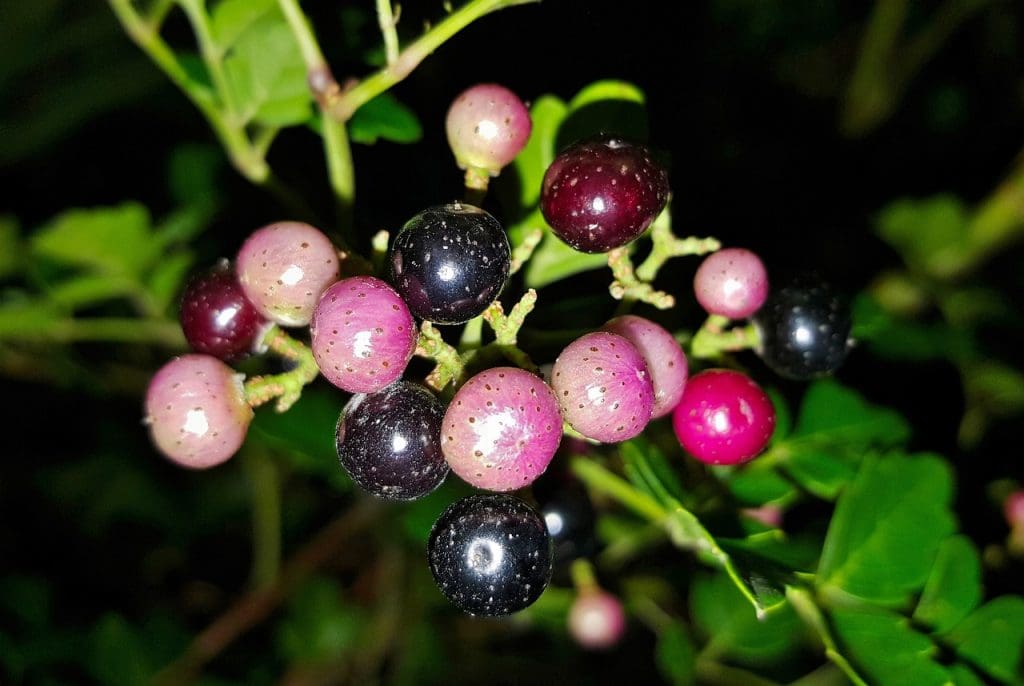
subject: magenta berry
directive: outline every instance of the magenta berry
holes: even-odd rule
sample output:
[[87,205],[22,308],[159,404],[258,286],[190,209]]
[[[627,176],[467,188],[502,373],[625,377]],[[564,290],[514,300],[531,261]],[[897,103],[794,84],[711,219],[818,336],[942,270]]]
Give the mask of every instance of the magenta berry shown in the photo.
[[761,307],[768,295],[769,283],[764,265],[756,254],[743,248],[727,248],[714,253],[705,258],[695,274],[694,289],[697,300],[709,314],[722,316],[732,319],[741,319],[751,316]]
[[620,442],[638,435],[650,421],[654,402],[654,392],[651,376],[642,355],[633,344],[618,334],[607,332],[594,332],[582,336],[564,349],[557,359],[552,371],[552,386],[558,400],[563,419],[582,435],[601,442]]
[[284,326],[300,326],[308,324],[321,293],[339,277],[339,262],[336,250],[327,237],[317,229],[307,224],[296,222],[280,222],[263,227],[252,233],[241,247],[236,260],[236,268],[241,285],[245,293],[260,313],[268,319]]
[[479,84],[464,91],[454,100],[448,111],[446,119],[446,130],[449,144],[455,156],[458,166],[463,169],[479,169],[494,177],[511,162],[526,144],[533,126],[526,106],[514,92],[498,84]]
[[314,311],[310,327],[312,351],[318,366],[327,380],[345,391],[356,393],[374,393],[401,377],[415,349],[417,332],[413,318],[401,297],[385,281],[369,276],[356,276],[336,282],[324,292]]
[[1018,490],[1008,495],[1004,502],[1004,512],[1008,525],[1013,529],[1019,529],[1024,530],[1024,490]]
[[625,315],[613,319],[606,323],[603,329],[622,336],[635,346],[644,359],[651,376],[654,392],[654,404],[651,419],[663,417],[671,412],[682,396],[688,375],[688,365],[686,357],[680,345],[666,329],[647,319],[633,315]]
[[601,590],[592,590],[580,593],[571,606],[568,616],[568,627],[570,635],[581,647],[591,650],[601,650],[611,648],[621,640],[626,628],[626,621],[622,603],[615,596]]
[[234,271],[227,262],[224,261],[213,268],[192,278],[187,286],[182,298],[180,316],[181,327],[190,347],[196,352],[210,355],[226,361],[237,360],[247,357],[258,343],[257,339],[267,324],[245,295]]
[[605,252],[633,241],[645,231],[667,205],[670,189],[666,171],[652,159],[647,149],[613,136],[604,135],[580,141],[561,152],[547,170],[542,183],[541,200],[542,213],[556,235],[576,250],[591,253]]
[[183,466],[198,469],[214,466],[227,460],[235,454],[243,442],[253,413],[246,401],[240,375],[218,359],[208,355],[190,354],[171,360],[156,372],[149,385],[145,402],[146,420],[156,447],[171,460]]
[[707,464],[732,465],[746,462],[757,456],[766,446],[775,428],[776,418],[774,407],[767,395],[753,380],[740,372],[722,369],[711,369],[689,378],[682,399],[673,412],[673,428],[682,446],[696,459]]
[[442,447],[449,466],[461,478],[476,487],[494,491],[508,491],[529,485],[544,472],[558,448],[562,433],[561,419],[554,393],[540,378],[522,369],[511,367],[500,367],[483,371],[467,381],[454,396],[445,415],[442,430]]

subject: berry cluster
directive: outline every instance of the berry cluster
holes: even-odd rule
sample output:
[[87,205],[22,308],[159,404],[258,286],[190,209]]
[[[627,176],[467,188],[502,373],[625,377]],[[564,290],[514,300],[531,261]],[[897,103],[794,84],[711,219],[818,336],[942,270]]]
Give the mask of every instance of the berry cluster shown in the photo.
[[[500,366],[481,370],[461,384],[447,403],[423,386],[402,379],[414,352],[424,355],[417,320],[441,325],[462,324],[490,310],[509,280],[512,252],[503,226],[492,214],[470,204],[453,203],[428,208],[412,217],[395,236],[386,260],[386,279],[365,275],[340,278],[340,256],[324,233],[305,223],[281,222],[258,229],[243,244],[232,266],[226,262],[195,278],[186,289],[181,306],[181,324],[194,353],[172,360],[153,377],[146,399],[147,418],[155,445],[170,459],[187,467],[206,468],[226,461],[241,447],[255,406],[277,396],[281,410],[297,397],[290,374],[244,380],[225,363],[268,349],[287,358],[310,380],[318,374],[351,396],[336,425],[336,448],[341,465],[359,487],[384,500],[413,500],[435,491],[451,471],[474,487],[499,493],[471,496],[453,504],[438,518],[428,541],[429,564],[440,590],[457,606],[470,614],[499,615],[521,610],[540,597],[552,573],[555,542],[564,526],[551,531],[544,517],[561,513],[559,504],[544,516],[508,492],[530,486],[546,471],[561,443],[565,423],[584,440],[613,444],[640,435],[651,421],[669,415],[681,446],[696,459],[709,464],[739,464],[764,450],[775,426],[775,411],[766,393],[746,374],[726,369],[704,370],[690,378],[687,356],[673,335],[654,321],[633,315],[619,316],[565,346],[544,378],[519,367]],[[605,134],[574,144],[558,155],[542,181],[541,208],[555,235],[579,251],[604,252],[626,245],[642,234],[665,208],[669,195],[668,175],[644,147]],[[846,355],[850,316],[831,292],[819,284],[782,289],[770,296],[765,267],[754,253],[733,247],[710,255],[696,271],[695,296],[716,322],[753,317],[764,362],[786,377],[808,378],[834,370]],[[457,163],[467,171],[467,184],[478,190],[523,148],[531,127],[523,102],[504,88],[489,83],[463,92],[448,111],[447,131]],[[624,629],[621,605],[612,596],[581,595],[568,621],[580,644],[599,648],[616,642]],[[310,348],[286,336],[280,327],[309,326]]]

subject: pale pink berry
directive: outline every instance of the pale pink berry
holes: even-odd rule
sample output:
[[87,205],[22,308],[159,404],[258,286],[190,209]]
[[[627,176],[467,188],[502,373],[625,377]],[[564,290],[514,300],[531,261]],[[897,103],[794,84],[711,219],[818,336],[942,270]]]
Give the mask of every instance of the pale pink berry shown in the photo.
[[767,298],[769,287],[767,272],[761,260],[754,252],[741,248],[728,248],[713,253],[705,258],[695,274],[694,289],[697,300],[709,314],[719,315],[732,319],[742,319],[750,316],[758,310]]
[[570,609],[568,616],[569,633],[581,647],[591,650],[601,650],[611,648],[619,642],[625,632],[626,620],[622,604],[615,596],[603,591],[585,591],[577,596]]
[[756,508],[744,508],[739,511],[747,517],[773,528],[781,528],[783,521],[783,511],[776,505],[766,504]]
[[494,176],[515,158],[525,145],[530,135],[532,124],[528,109],[517,95],[505,87],[495,84],[479,84],[464,91],[454,100],[447,113],[446,130],[449,143],[460,169],[472,168],[481,169]]
[[475,487],[495,491],[509,491],[529,485],[546,470],[559,445],[563,430],[557,402],[551,389],[542,379],[522,369],[513,367],[498,367],[481,372],[467,381],[452,398],[445,415],[442,427],[442,448],[449,467],[462,479]]
[[300,326],[308,324],[320,296],[326,288],[338,278],[339,264],[337,252],[328,238],[317,229],[307,224],[296,222],[279,222],[259,229],[252,233],[241,247],[236,260],[236,271],[245,294],[263,316],[283,326]]
[[374,277],[356,276],[336,282],[325,291],[315,309],[310,327],[312,352],[319,368],[326,379],[343,390],[353,393],[371,393],[379,390],[401,377],[415,349],[417,334],[414,321],[404,301],[387,283]]
[[1017,490],[1009,495],[1004,502],[1004,512],[1007,522],[1011,528],[1024,530],[1024,490]]
[[650,373],[654,391],[654,405],[652,413],[652,419],[660,418],[670,413],[682,396],[688,375],[688,363],[684,352],[671,333],[659,325],[647,319],[633,315],[625,315],[613,319],[606,323],[603,329],[619,335],[630,341],[642,355]]
[[552,386],[558,400],[563,419],[582,435],[593,440],[609,443],[623,441],[638,435],[651,420],[654,401],[654,392],[650,374],[642,355],[633,344],[618,334],[607,332],[592,332],[581,337],[567,346],[558,357],[553,368]]
[[189,354],[170,361],[157,371],[149,385],[145,401],[146,421],[156,447],[171,460],[183,466],[197,469],[206,468],[222,463],[234,455],[243,443],[253,413],[246,401],[240,375],[223,362],[209,355]]
[[730,465],[746,462],[760,454],[767,444],[775,428],[776,413],[769,397],[751,378],[737,371],[712,368],[695,375],[688,380],[682,399],[673,412],[673,428],[683,448],[699,461],[709,464]]

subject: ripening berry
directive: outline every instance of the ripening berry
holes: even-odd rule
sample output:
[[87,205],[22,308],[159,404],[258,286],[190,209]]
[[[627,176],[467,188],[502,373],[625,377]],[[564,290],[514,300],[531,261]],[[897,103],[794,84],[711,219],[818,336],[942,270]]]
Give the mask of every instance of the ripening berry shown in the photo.
[[377,497],[393,500],[414,500],[431,493],[443,483],[449,471],[441,450],[440,435],[445,406],[427,389],[414,383],[399,381],[375,393],[353,395],[342,411],[336,430],[336,447],[342,466],[358,486]]
[[593,332],[580,337],[561,352],[552,370],[552,387],[558,400],[562,416],[574,429],[587,438],[608,443],[624,441],[641,433],[651,419],[654,402],[654,391],[649,371],[641,354],[633,344],[618,334],[607,332]]
[[508,278],[511,259],[510,246],[503,227],[492,215],[472,205],[453,203],[427,209],[410,219],[395,239],[390,253],[391,282],[416,317],[438,324],[454,324],[463,323],[482,313],[499,295]]
[[767,394],[749,377],[737,371],[721,369],[704,370],[690,378],[680,402],[673,412],[673,429],[683,448],[700,462],[718,465],[732,465],[747,462],[762,452],[772,435],[776,422],[775,410]]
[[624,315],[608,321],[602,328],[625,338],[635,346],[644,359],[651,376],[654,392],[654,404],[652,414],[652,419],[660,418],[670,413],[682,396],[688,375],[688,365],[686,357],[680,345],[666,329],[647,319],[633,315]]
[[789,379],[806,380],[831,374],[843,364],[850,350],[849,336],[852,326],[852,316],[847,302],[824,283],[800,283],[782,289],[770,295],[753,320],[759,332],[760,344],[757,352],[766,365],[779,375]]
[[694,289],[697,300],[709,314],[722,316],[732,319],[741,319],[751,316],[761,307],[768,295],[769,285],[766,270],[760,258],[753,252],[740,248],[728,248],[713,253],[704,259],[697,271],[694,280]]
[[501,169],[511,162],[527,143],[532,127],[529,111],[519,97],[509,89],[497,84],[479,84],[464,91],[454,100],[448,111],[446,119],[446,130],[449,144],[461,169],[474,168],[482,170],[491,176],[497,176]]
[[258,343],[258,339],[265,330],[267,323],[245,295],[231,266],[225,260],[208,271],[194,276],[186,287],[181,303],[180,318],[182,329],[190,347],[196,352],[211,355],[227,362],[242,359],[253,352]]
[[369,276],[355,276],[336,282],[325,291],[317,305],[310,325],[312,353],[322,374],[334,385],[349,392],[370,393],[380,390],[402,376],[415,348],[418,333],[413,318],[401,297],[385,281]]
[[1009,495],[1004,502],[1004,512],[1008,525],[1013,529],[1019,529],[1024,530],[1024,490],[1017,490]]
[[236,269],[242,288],[252,303],[263,316],[283,326],[300,326],[308,324],[316,304],[323,291],[339,277],[339,262],[336,250],[327,237],[317,229],[307,224],[296,222],[279,222],[259,229],[252,233],[243,244],[236,259]]
[[625,631],[626,625],[625,614],[622,604],[616,596],[603,591],[595,590],[580,592],[571,606],[568,616],[568,627],[570,635],[582,647],[589,650],[604,650],[612,647],[620,641]]
[[428,539],[428,561],[436,584],[444,596],[462,611],[472,615],[494,616],[511,614],[527,607],[537,600],[548,584],[552,570],[551,540],[543,520],[535,510],[520,499],[504,494],[485,494],[466,497],[450,505],[435,523]]
[[500,367],[482,371],[467,381],[453,397],[445,414],[442,433],[442,444],[445,457],[452,470],[465,481],[478,488],[494,491],[508,491],[528,486],[546,470],[559,445],[562,434],[562,425],[557,402],[552,391],[542,379],[522,369],[513,367]]
[[232,457],[242,445],[253,413],[246,401],[240,375],[218,359],[208,355],[188,354],[170,361],[157,371],[149,385],[145,399],[146,418],[153,442],[169,459],[183,466],[198,469],[214,466]]
[[578,142],[560,152],[547,170],[542,183],[541,208],[543,215],[557,236],[576,250],[589,253],[601,253],[626,244],[640,236],[664,209],[668,201],[670,190],[667,171],[652,159],[647,149],[614,136],[602,135]]

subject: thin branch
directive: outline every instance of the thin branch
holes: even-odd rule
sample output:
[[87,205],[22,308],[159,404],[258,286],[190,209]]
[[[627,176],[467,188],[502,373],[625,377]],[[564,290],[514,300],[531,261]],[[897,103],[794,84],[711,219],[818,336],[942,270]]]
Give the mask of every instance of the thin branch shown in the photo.
[[393,65],[399,59],[399,44],[396,27],[397,27],[397,17],[393,12],[390,0],[376,0],[376,6],[378,21],[382,34],[385,46],[386,61],[388,65]]

